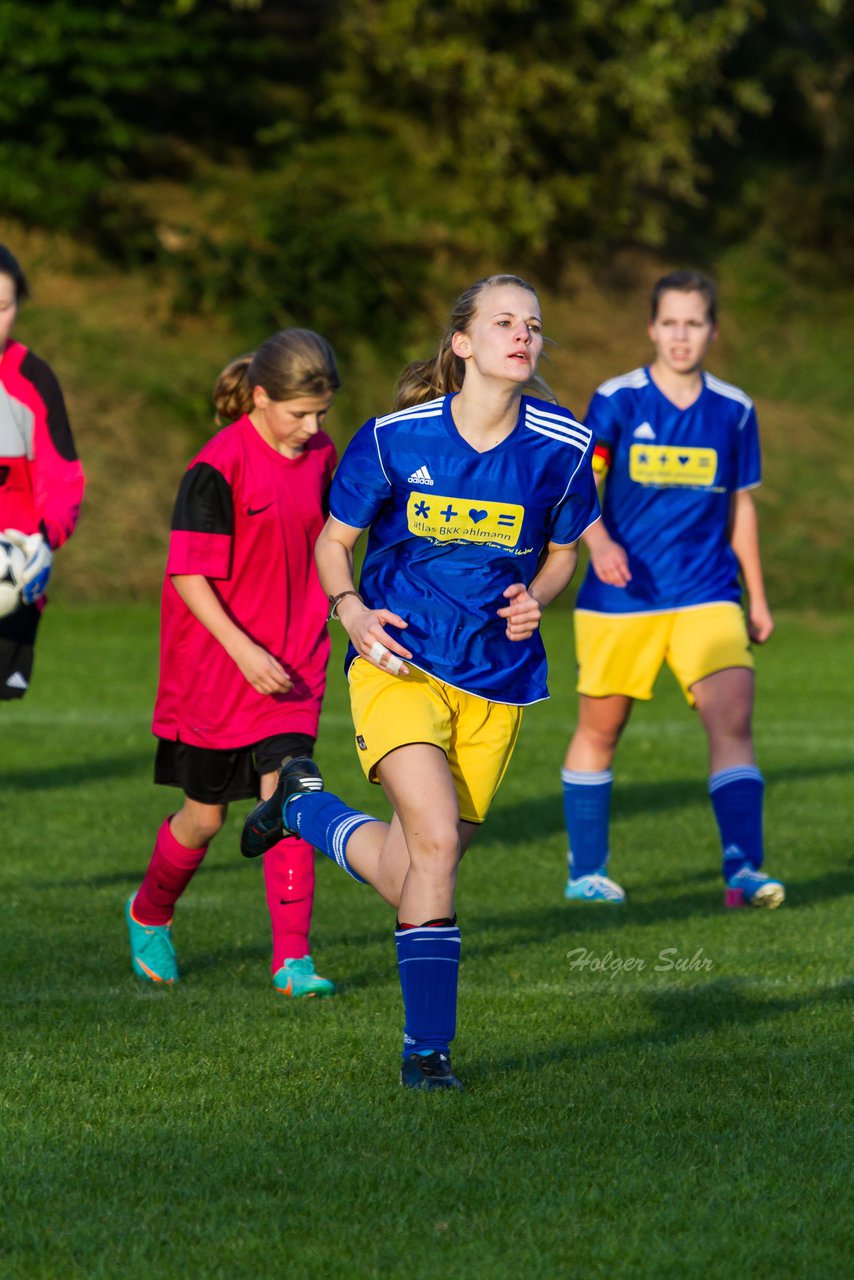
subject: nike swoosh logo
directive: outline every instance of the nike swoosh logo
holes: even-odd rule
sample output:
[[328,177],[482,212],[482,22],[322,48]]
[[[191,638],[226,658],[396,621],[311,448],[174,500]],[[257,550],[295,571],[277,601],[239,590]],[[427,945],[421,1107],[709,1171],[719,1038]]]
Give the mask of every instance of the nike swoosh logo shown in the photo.
[[271,501],[264,506],[254,509],[250,507],[247,510],[247,515],[251,517],[259,514],[266,510],[273,505]]

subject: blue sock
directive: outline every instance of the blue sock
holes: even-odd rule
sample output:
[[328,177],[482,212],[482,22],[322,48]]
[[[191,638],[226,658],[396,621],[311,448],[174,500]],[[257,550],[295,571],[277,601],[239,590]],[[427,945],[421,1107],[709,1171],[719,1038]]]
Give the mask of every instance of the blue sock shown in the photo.
[[447,1054],[455,1033],[458,977],[460,950],[460,929],[454,924],[397,928],[395,934],[399,972],[404,1005],[405,1021],[403,1040],[403,1056],[416,1052],[427,1053],[439,1051]]
[[351,808],[331,792],[321,791],[294,795],[285,804],[288,825],[296,827],[300,836],[335,862],[359,883],[367,883],[351,867],[346,857],[346,844],[353,832],[366,823],[377,821],[369,815]]
[[764,781],[759,769],[751,765],[739,765],[719,771],[709,777],[708,788],[723,847],[723,876],[726,881],[746,864],[756,870],[761,867],[764,855],[762,818],[763,814]]
[[563,802],[570,854],[570,874],[573,879],[599,871],[607,865],[609,853],[609,828],[610,806],[613,778],[612,771],[586,772],[562,769]]

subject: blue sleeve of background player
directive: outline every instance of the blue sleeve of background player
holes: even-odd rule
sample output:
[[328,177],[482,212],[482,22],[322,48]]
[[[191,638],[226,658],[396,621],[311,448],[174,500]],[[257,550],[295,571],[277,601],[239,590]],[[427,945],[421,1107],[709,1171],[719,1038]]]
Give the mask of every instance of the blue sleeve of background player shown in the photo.
[[375,420],[371,419],[358,431],[349,444],[335,474],[330,491],[329,504],[330,514],[339,521],[354,528],[366,528],[373,522],[381,508],[391,495],[391,484],[384,469],[375,428]]
[[613,449],[618,437],[620,425],[620,415],[619,392],[606,397],[598,391],[593,395],[583,422],[592,431],[595,442],[604,444]]
[[739,428],[737,447],[736,491],[756,487],[761,481],[761,457],[757,418],[755,409],[752,405]]

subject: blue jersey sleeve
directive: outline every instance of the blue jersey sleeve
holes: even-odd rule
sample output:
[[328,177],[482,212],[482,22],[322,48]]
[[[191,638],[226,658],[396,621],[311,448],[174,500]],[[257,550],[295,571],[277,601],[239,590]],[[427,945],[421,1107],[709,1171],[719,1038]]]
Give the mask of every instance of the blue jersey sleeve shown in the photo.
[[761,482],[761,457],[757,418],[755,409],[752,404],[740,429],[738,439],[736,491],[756,487]]
[[606,397],[598,391],[593,395],[584,420],[585,425],[591,430],[595,441],[607,445],[611,450],[616,444],[621,426],[619,397],[616,393]]
[[592,443],[585,451],[573,475],[564,497],[554,509],[549,529],[549,541],[562,546],[574,543],[600,515],[599,501],[591,463]]
[[352,527],[364,529],[372,524],[383,505],[391,495],[391,485],[384,470],[375,431],[375,419],[370,419],[356,434],[347,447],[333,479],[329,499],[330,514],[339,521]]

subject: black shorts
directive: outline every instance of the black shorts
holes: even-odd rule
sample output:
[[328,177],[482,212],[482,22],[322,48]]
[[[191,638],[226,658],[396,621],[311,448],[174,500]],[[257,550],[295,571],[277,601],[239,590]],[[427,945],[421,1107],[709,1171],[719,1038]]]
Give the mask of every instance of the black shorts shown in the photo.
[[312,755],[314,739],[306,734],[292,733],[272,736],[248,747],[229,750],[209,749],[158,738],[154,769],[154,783],[180,788],[189,799],[206,804],[226,804],[232,801],[259,797],[259,776],[278,770],[284,755]]
[[0,619],[0,700],[21,699],[28,690],[33,664],[35,639],[42,611],[35,605],[22,605],[12,613]]

